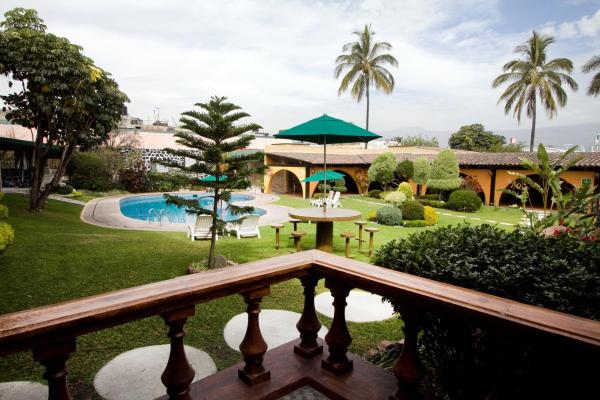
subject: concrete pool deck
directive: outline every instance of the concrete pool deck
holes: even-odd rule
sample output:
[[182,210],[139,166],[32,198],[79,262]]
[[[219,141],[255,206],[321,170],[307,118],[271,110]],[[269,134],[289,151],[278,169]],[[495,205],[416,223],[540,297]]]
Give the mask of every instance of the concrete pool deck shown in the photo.
[[[111,228],[138,230],[161,231],[187,232],[187,224],[181,223],[168,223],[150,222],[127,217],[122,214],[120,207],[120,200],[129,197],[137,197],[162,195],[164,193],[145,193],[141,194],[132,194],[99,198],[91,200],[84,206],[80,217],[82,221],[94,225]],[[238,192],[241,194],[249,195],[255,197],[252,200],[235,202],[236,205],[250,205],[267,211],[265,215],[260,216],[258,226],[264,226],[276,223],[286,222],[289,218],[288,211],[292,208],[271,204],[280,198],[272,194]],[[169,193],[175,194],[206,193],[204,192],[186,191]]]

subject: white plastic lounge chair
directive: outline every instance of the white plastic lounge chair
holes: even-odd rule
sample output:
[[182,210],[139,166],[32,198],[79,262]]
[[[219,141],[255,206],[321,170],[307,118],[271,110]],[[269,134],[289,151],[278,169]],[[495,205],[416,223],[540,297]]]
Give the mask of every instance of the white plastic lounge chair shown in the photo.
[[[311,200],[310,203],[311,206],[320,207],[323,205],[323,199],[313,199],[315,200]],[[327,198],[326,197],[325,202],[330,201],[332,200],[335,193],[334,191],[329,191]]]
[[341,206],[340,197],[341,193],[336,191],[332,199],[328,201],[327,199],[325,202],[327,207],[334,208],[342,207]]
[[257,215],[250,215],[243,218],[239,224],[235,225],[234,230],[236,231],[237,239],[241,239],[243,237],[256,237],[260,238],[260,232],[257,225],[258,224],[259,216]]
[[[212,216],[208,215],[198,215],[195,220],[194,225],[188,225],[188,237],[193,241],[196,239],[211,239]],[[216,236],[216,240],[218,240],[218,233]]]

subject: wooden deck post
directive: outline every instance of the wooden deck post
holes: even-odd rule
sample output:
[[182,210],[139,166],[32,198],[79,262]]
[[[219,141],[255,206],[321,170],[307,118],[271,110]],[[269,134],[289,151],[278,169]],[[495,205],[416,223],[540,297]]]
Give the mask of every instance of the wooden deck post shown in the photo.
[[420,381],[423,374],[419,359],[417,338],[420,329],[417,315],[418,313],[415,309],[407,306],[400,306],[398,302],[394,302],[395,309],[400,311],[404,325],[403,329],[404,333],[404,345],[400,356],[393,368],[393,372],[397,380],[398,388],[394,394],[390,396],[390,400],[419,399],[421,396],[418,391]]
[[264,355],[268,347],[261,333],[259,323],[260,303],[263,297],[269,295],[270,291],[269,287],[265,287],[253,291],[242,293],[247,306],[248,321],[247,328],[244,338],[239,348],[244,357],[245,367],[237,372],[240,379],[250,386],[270,379],[270,371],[266,370],[262,363]]
[[314,304],[315,288],[320,278],[312,274],[299,278],[304,288],[304,307],[301,317],[296,326],[300,334],[301,342],[294,346],[294,351],[299,354],[307,358],[313,357],[314,355],[322,353],[324,347],[317,342],[318,333],[322,325],[316,313]]
[[43,377],[48,381],[48,400],[70,400],[71,398],[67,384],[67,377],[68,371],[66,362],[70,354],[76,350],[76,342],[75,338],[70,338],[63,341],[44,345],[33,349],[33,359],[43,365],[46,369]]
[[345,373],[353,368],[353,362],[347,356],[348,348],[352,341],[352,338],[347,328],[345,317],[346,298],[349,294],[350,288],[339,282],[327,278],[325,282],[325,286],[330,289],[333,297],[334,315],[331,327],[325,338],[329,351],[329,355],[327,359],[322,361],[322,367],[327,370],[337,375]]
[[185,334],[184,329],[187,319],[195,314],[195,308],[192,306],[182,309],[169,311],[161,314],[161,316],[169,328],[168,335],[170,338],[170,352],[168,361],[164,371],[161,375],[161,380],[167,389],[167,393],[170,400],[190,400],[190,385],[196,373],[189,363],[186,356],[184,346],[184,338]]

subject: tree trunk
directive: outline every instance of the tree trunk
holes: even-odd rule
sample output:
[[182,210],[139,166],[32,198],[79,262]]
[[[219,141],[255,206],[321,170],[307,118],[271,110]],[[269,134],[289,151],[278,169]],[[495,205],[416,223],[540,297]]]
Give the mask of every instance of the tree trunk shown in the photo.
[[[214,267],[215,249],[216,244],[217,224],[218,216],[217,212],[218,210],[219,194],[219,190],[216,186],[214,189],[214,198],[212,222],[211,237],[211,241],[208,258],[208,267],[209,269]],[[220,176],[215,174],[217,183]]]
[[[366,128],[364,129],[369,130],[369,122],[370,102],[370,95],[369,90],[370,82],[367,81],[366,92]],[[365,142],[365,149],[367,149],[367,142]]]
[[536,125],[536,98],[534,97],[533,109],[532,118],[532,125],[530,141],[530,152],[534,152],[535,131]]

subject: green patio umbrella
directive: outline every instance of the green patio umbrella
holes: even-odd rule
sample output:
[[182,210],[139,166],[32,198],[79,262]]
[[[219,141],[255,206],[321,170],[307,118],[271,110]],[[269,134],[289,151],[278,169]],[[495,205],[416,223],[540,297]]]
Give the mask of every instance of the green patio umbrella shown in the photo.
[[[216,177],[212,175],[208,175],[208,176],[201,178],[198,179],[199,181],[204,182],[216,182]],[[219,177],[219,182],[222,182],[227,180],[227,176],[223,175]]]
[[304,179],[303,182],[317,182],[321,181],[334,180],[343,179],[345,175],[344,174],[333,171],[326,171],[326,173],[322,172],[324,171],[320,171]]
[[[381,137],[381,136],[350,123],[324,114],[323,116],[313,119],[291,128],[281,131],[273,136],[276,138],[288,139],[302,141],[324,145],[324,171],[327,176],[326,149],[326,144],[352,143],[361,142],[365,143]],[[325,196],[325,185],[323,185],[323,193]]]

